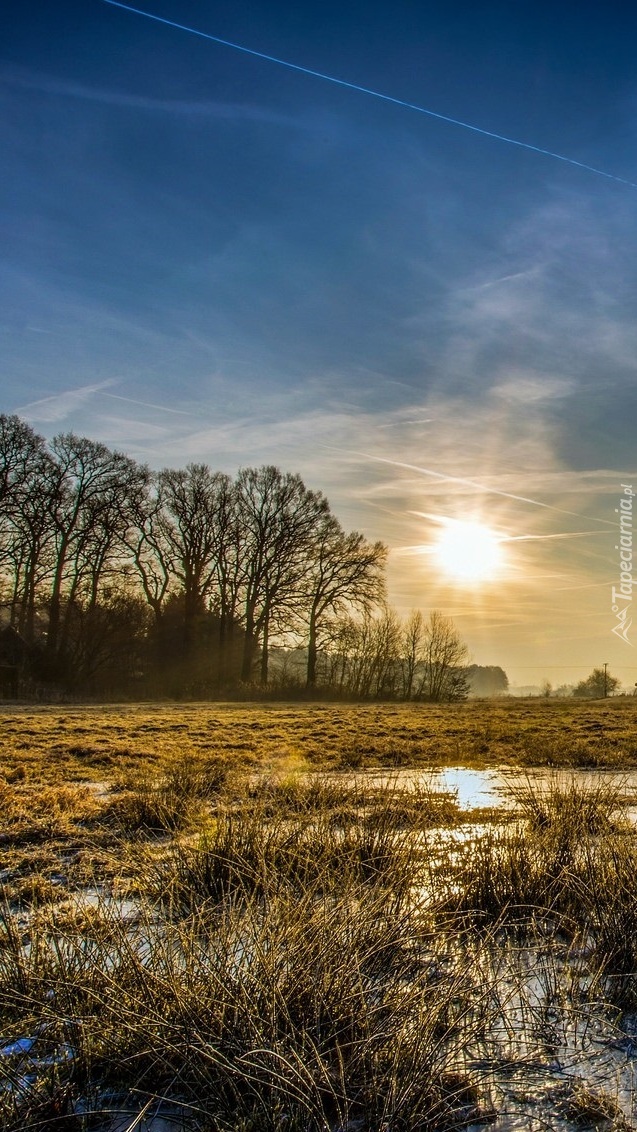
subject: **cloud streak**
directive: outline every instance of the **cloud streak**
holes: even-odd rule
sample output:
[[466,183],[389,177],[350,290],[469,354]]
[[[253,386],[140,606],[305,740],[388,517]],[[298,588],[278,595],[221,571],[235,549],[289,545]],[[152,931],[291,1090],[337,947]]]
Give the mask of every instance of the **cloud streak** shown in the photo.
[[85,405],[93,395],[116,383],[112,378],[108,380],[55,394],[18,407],[15,412],[36,423],[55,423],[66,419]]
[[107,106],[180,116],[232,121],[244,120],[296,128],[307,128],[307,123],[298,117],[279,113],[253,104],[206,100],[161,99],[91,86],[75,82],[63,81],[40,75],[33,75],[16,68],[4,67],[0,73],[0,81],[11,86],[34,91],[50,96],[54,96]]
[[[556,507],[532,498],[508,492],[479,483],[474,480],[437,471],[412,464],[383,457],[371,455],[370,453],[361,452],[357,454],[370,460],[417,472],[418,474],[448,483],[454,483],[471,488],[481,493],[492,494],[573,517],[581,518],[582,516],[575,512]],[[610,521],[593,518],[594,521],[614,526]]]
[[170,407],[131,398],[116,394],[108,393],[100,390],[102,396],[146,408],[178,416],[184,416],[192,419],[196,415],[184,410],[180,410]]

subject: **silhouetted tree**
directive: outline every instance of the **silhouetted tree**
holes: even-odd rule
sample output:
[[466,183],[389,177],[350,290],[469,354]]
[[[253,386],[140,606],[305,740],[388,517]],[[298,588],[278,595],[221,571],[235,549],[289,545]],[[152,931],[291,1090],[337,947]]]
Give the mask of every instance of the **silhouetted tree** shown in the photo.
[[468,653],[467,647],[461,640],[452,620],[439,611],[432,611],[425,627],[422,654],[423,673],[419,689],[419,696],[429,701],[435,702],[465,699],[468,693],[468,686],[465,671],[465,664]]
[[189,464],[185,470],[166,469],[161,474],[160,479],[164,508],[161,529],[170,550],[170,568],[178,580],[183,594],[184,642],[186,652],[191,651],[194,643],[194,628],[197,621],[208,609],[218,578],[217,571],[221,546],[220,516],[230,487],[230,478],[226,475],[214,472],[205,464]]
[[307,578],[308,626],[307,665],[306,681],[308,689],[315,686],[317,675],[317,660],[321,632],[330,617],[337,616],[349,608],[367,611],[384,597],[384,569],[387,551],[381,542],[371,544],[357,531],[346,536],[337,520],[329,512],[321,517],[312,542],[311,563]]
[[241,677],[243,681],[251,681],[257,650],[261,652],[260,681],[266,685],[268,677],[268,651],[272,628],[280,630],[297,615],[302,584],[310,571],[312,542],[319,523],[329,512],[327,501],[321,494],[307,490],[300,476],[282,472],[275,466],[265,466],[258,469],[241,469],[237,482],[237,497],[241,542],[244,644]]
[[270,645],[278,645],[281,667],[291,680],[294,666],[280,650],[292,640],[307,642],[307,651],[297,650],[295,664],[306,662],[305,678],[310,689],[320,681],[319,654],[333,684],[365,696],[395,695],[400,684],[400,625],[391,610],[376,611],[384,596],[385,547],[342,529],[322,494],[306,488],[301,478],[272,466],[243,469],[235,480],[200,463],[155,474],[125,455],[75,433],[59,435],[49,444],[16,416],[0,415],[0,602],[2,619],[26,640],[39,679],[96,689],[102,678],[114,686],[118,678],[147,669],[156,687],[163,668],[176,695],[187,689],[209,690],[213,681],[252,680],[258,655],[260,681],[267,684]]
[[54,559],[50,597],[47,648],[50,656],[63,656],[68,644],[74,605],[85,600],[91,608],[97,606],[100,591],[112,559],[116,558],[131,520],[129,501],[132,486],[145,478],[147,471],[122,453],[111,451],[103,444],[72,434],[57,436],[51,446],[55,464],[54,477],[50,497],[50,513],[54,542]]
[[153,614],[157,627],[161,621],[165,602],[168,596],[171,579],[175,572],[171,547],[165,531],[163,492],[160,477],[150,474],[141,491],[137,493],[131,502],[131,523],[126,533],[125,540],[131,555],[146,600]]
[[36,459],[45,449],[45,440],[36,434],[28,424],[15,415],[0,414],[0,513],[4,516],[10,513],[22,487],[30,479]]
[[44,439],[37,435],[20,417],[1,414],[0,419],[0,568],[5,600],[9,608],[10,623],[21,632],[31,633],[34,621],[37,579],[41,575],[44,562],[44,547],[49,520],[46,509],[47,473],[52,462],[47,452]]
[[402,697],[406,700],[411,699],[413,693],[415,680],[418,668],[422,661],[422,652],[424,628],[424,619],[420,610],[413,610],[402,628],[401,649]]

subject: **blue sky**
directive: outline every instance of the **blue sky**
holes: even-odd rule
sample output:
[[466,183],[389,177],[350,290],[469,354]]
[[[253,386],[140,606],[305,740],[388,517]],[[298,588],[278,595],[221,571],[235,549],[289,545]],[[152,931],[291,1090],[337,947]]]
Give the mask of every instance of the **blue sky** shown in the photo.
[[[477,663],[502,663],[516,684],[578,679],[604,660],[630,684],[637,680],[636,647],[613,636],[610,591],[617,578],[615,512],[622,483],[635,481],[637,234],[637,188],[233,50],[95,0],[16,7],[0,47],[2,411],[18,412],[47,436],[74,428],[160,467],[199,459],[230,472],[245,464],[276,462],[326,492],[344,523],[390,543],[390,596],[400,609],[440,607],[456,618]],[[637,13],[623,4],[469,3],[296,4],[139,1],[156,15],[555,152],[637,183]],[[507,536],[508,566],[490,585],[459,586],[436,570],[432,556],[415,549],[436,539],[437,517],[475,518]]]

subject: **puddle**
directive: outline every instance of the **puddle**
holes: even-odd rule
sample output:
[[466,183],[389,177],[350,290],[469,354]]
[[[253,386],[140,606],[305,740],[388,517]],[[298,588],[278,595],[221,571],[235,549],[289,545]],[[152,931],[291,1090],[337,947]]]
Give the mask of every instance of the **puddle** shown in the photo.
[[503,791],[504,782],[503,775],[496,771],[471,769],[462,767],[450,767],[434,773],[430,777],[431,785],[437,790],[457,793],[458,804],[461,809],[469,809],[503,805],[507,800]]
[[476,769],[461,767],[449,767],[427,773],[405,772],[405,779],[400,771],[396,778],[401,781],[425,784],[437,790],[456,792],[459,805],[463,810],[493,806],[509,808],[516,804],[511,793],[530,784],[540,792],[556,785],[568,786],[572,781],[583,787],[598,788],[601,782],[616,787],[620,795],[629,802],[628,812],[637,819],[637,771],[617,772],[610,770],[546,769],[532,769],[523,772],[511,769]]

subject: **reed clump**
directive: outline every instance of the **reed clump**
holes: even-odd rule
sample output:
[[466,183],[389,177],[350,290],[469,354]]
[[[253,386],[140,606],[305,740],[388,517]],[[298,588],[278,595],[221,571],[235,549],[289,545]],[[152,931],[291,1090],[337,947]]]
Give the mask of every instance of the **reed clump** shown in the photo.
[[308,889],[328,893],[353,884],[382,889],[393,894],[395,899],[405,900],[419,877],[418,859],[423,857],[425,847],[418,848],[411,833],[395,828],[391,812],[361,819],[344,827],[334,823],[329,814],[300,820],[263,818],[259,810],[251,807],[242,811],[218,811],[198,841],[176,843],[170,852],[148,876],[146,889],[157,896],[173,914],[186,915],[204,903],[220,903],[228,898],[249,900],[275,886],[287,886],[301,895]]
[[621,856],[629,851],[630,829],[623,812],[623,794],[621,784],[605,782],[591,784],[568,780],[551,779],[539,786],[530,780],[511,791],[517,805],[518,820],[464,843],[457,851],[454,868],[444,871],[438,886],[445,907],[473,920],[488,923],[503,919],[523,921],[535,912],[560,918],[564,930],[587,930],[593,914],[592,895],[599,891],[601,874],[608,869],[607,858],[609,846],[614,845]]
[[[35,855],[31,904],[9,891],[0,915],[0,1127],[17,1132],[107,1127],[108,1111],[131,1108],[131,1121],[148,1105],[198,1132],[447,1132],[490,1121],[506,1106],[506,1079],[523,1073],[559,1074],[564,1053],[580,1056],[623,1011],[637,1008],[637,844],[624,816],[622,788],[554,779],[541,789],[530,781],[517,791],[515,818],[494,828],[467,830],[455,796],[400,777],[271,772],[260,778],[250,768],[230,772],[212,756],[172,756],[149,766],[130,766],[110,794],[84,792],[57,796],[55,830],[77,839],[84,857],[86,887],[55,903],[38,891]],[[589,1118],[621,1123],[623,1110],[611,1092],[582,1085],[562,1106],[546,1091],[540,1116],[582,1126]],[[22,799],[28,780],[4,786],[19,822],[31,820]],[[44,847],[34,841],[31,850],[48,869]]]
[[625,828],[623,786],[616,778],[611,779],[590,777],[583,782],[576,777],[552,774],[538,781],[527,777],[522,784],[511,789],[510,793],[516,804],[521,817],[530,832],[550,832],[573,845],[579,840],[613,832],[620,826]]
[[217,761],[191,755],[182,757],[173,757],[153,770],[133,767],[115,783],[115,795],[104,815],[104,821],[110,822],[125,835],[144,833],[154,835],[177,832],[197,823],[208,805],[224,791],[229,777],[228,770]]
[[23,1127],[52,1095],[76,1117],[71,1098],[91,1098],[95,1108],[106,1107],[108,1094],[170,1097],[196,1128],[284,1128],[322,1132],[356,1121],[368,1128],[452,1129],[481,1116],[481,1090],[464,1065],[461,1049],[477,1017],[484,1023],[481,995],[470,969],[447,964],[413,911],[388,904],[386,894],[350,885],[338,892],[307,888],[303,895],[279,885],[250,900],[228,900],[213,912],[206,906],[177,922],[162,920],[148,907],[140,907],[133,921],[107,900],[80,927],[40,918],[26,944],[12,917],[5,913],[0,942],[0,1010],[7,1053],[0,1060],[0,1119],[4,1128]]

